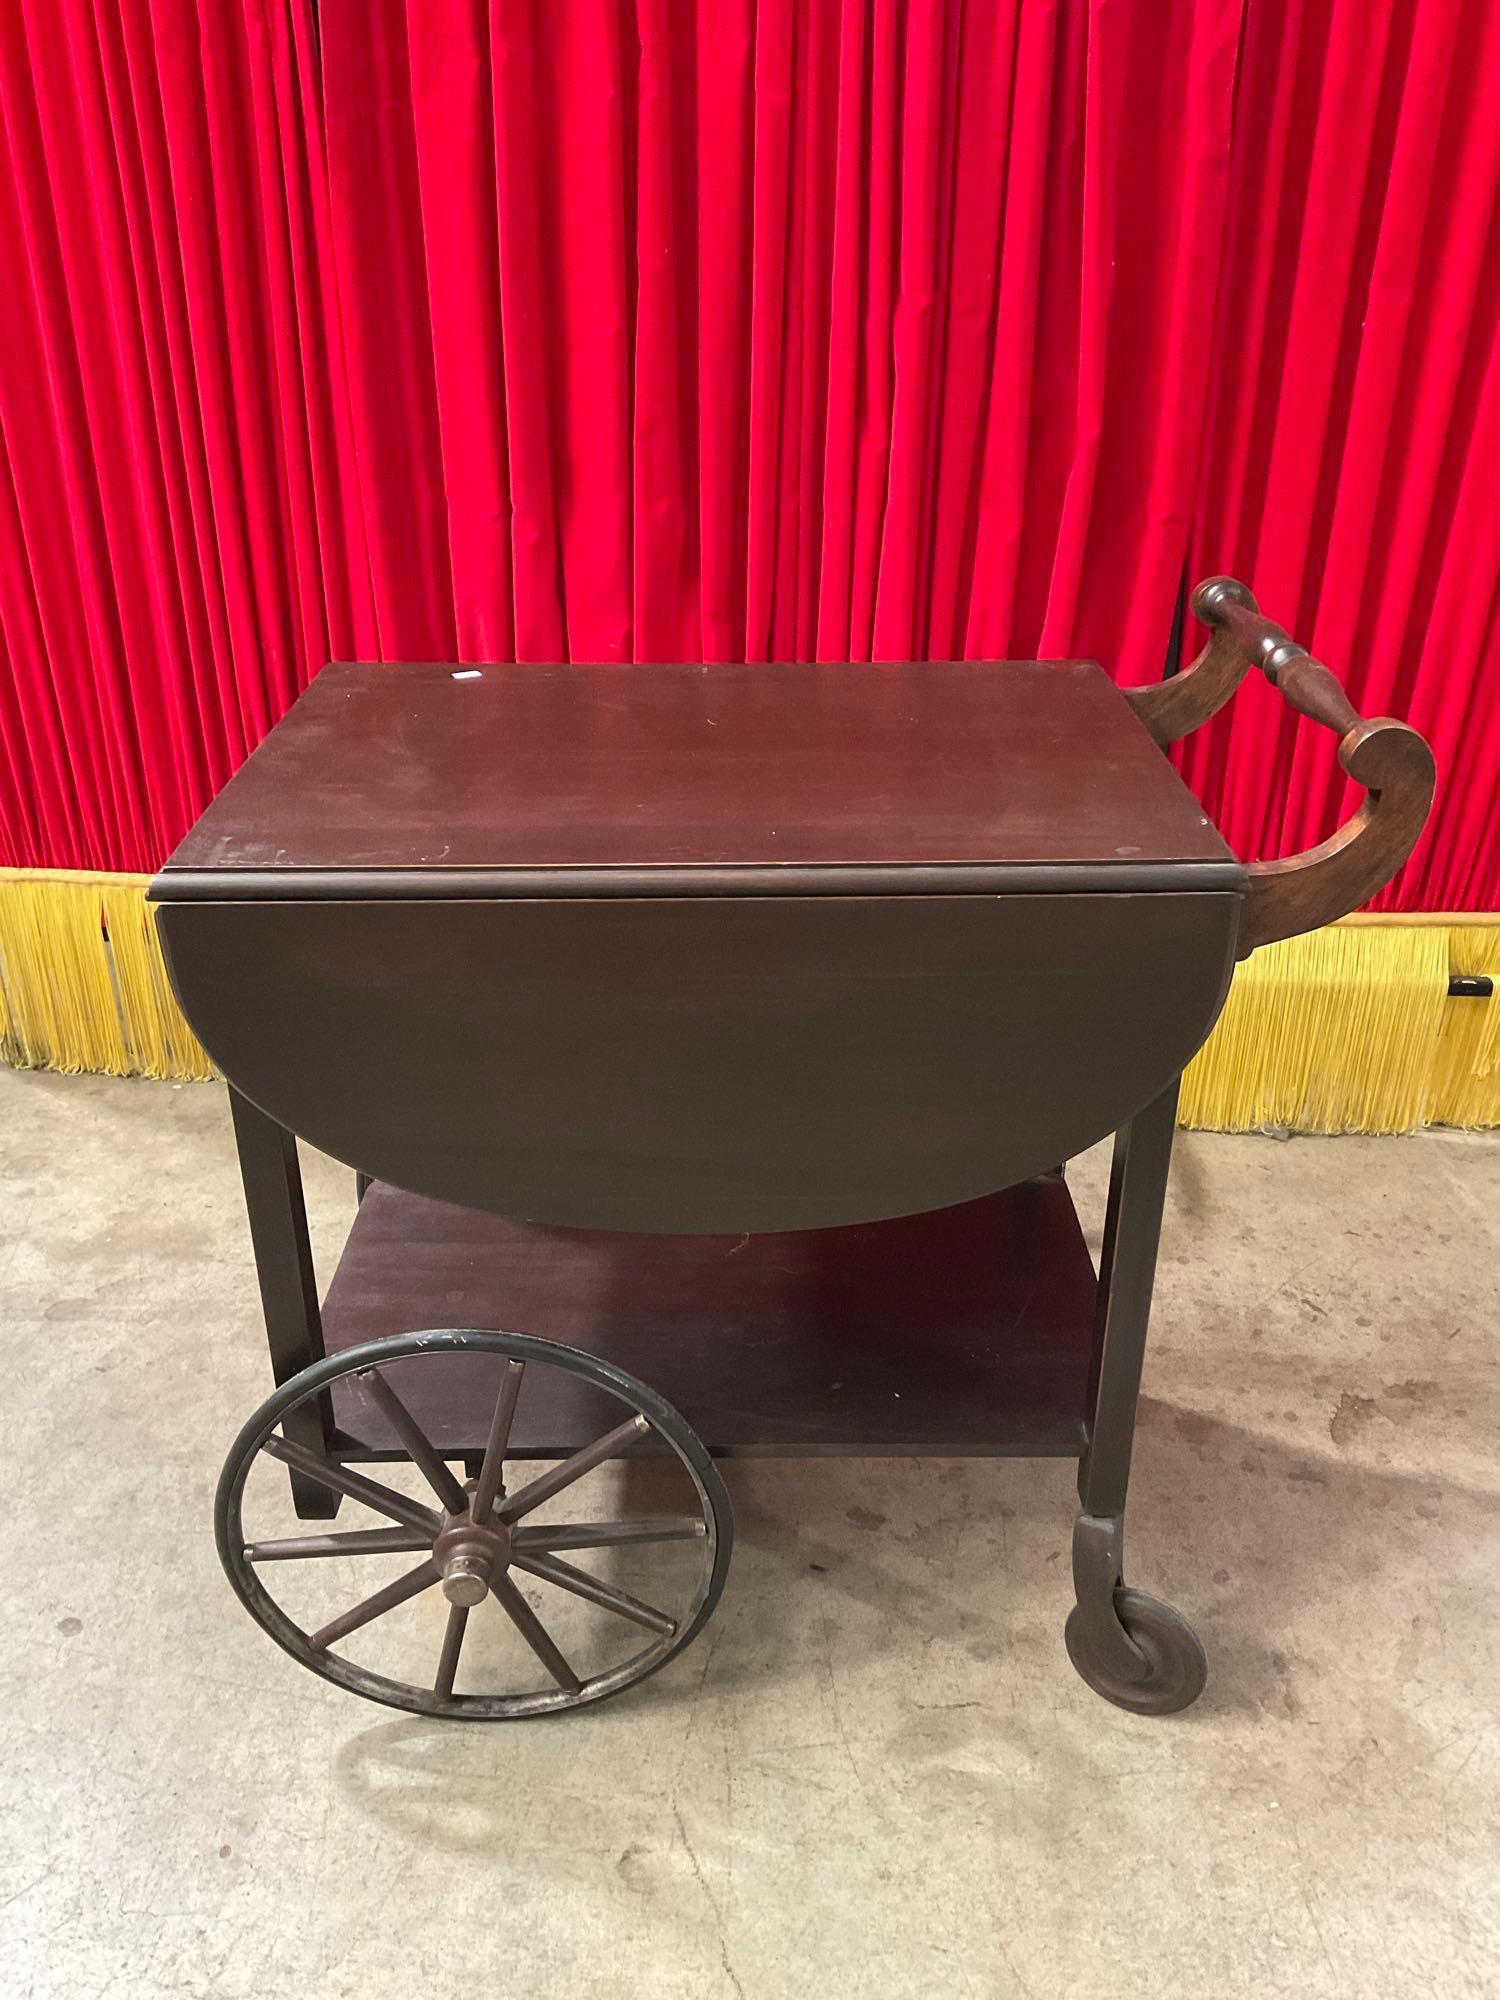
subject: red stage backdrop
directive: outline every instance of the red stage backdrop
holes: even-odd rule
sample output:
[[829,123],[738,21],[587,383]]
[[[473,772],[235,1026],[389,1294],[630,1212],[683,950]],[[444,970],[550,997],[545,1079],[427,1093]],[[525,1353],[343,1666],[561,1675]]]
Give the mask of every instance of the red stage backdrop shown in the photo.
[[356,461],[331,288],[331,252],[313,42],[307,12],[249,0],[129,0],[96,9],[91,0],[9,0],[0,10],[0,625],[0,821],[4,863],[130,870],[153,867],[325,658],[374,645]]
[[[1160,673],[1182,576],[1229,568],[1346,677],[1359,706],[1407,714],[1433,737],[1444,779],[1437,821],[1395,895],[1402,908],[1489,908],[1500,890],[1500,652],[1492,635],[1500,521],[1485,470],[1500,461],[1499,11],[1482,0],[1049,0],[370,0],[311,11],[306,0],[17,0],[1,14],[0,342],[0,625],[9,666],[0,700],[5,862],[149,868],[324,657],[720,658],[1095,655],[1127,682]],[[1329,744],[1252,687],[1185,759],[1231,842],[1250,857],[1308,844],[1344,807]]]

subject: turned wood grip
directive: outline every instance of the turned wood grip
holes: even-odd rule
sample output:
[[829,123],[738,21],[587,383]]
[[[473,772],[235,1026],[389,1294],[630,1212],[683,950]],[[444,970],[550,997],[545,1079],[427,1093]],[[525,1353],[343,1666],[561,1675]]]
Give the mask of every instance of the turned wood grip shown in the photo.
[[1262,616],[1252,593],[1234,578],[1212,577],[1199,585],[1190,600],[1195,615],[1210,628],[1210,642],[1188,670],[1154,686],[1127,691],[1127,698],[1157,741],[1165,746],[1207,719],[1220,707],[1250,668],[1257,667],[1297,712],[1337,733],[1339,763],[1368,793],[1355,815],[1328,840],[1300,856],[1250,865],[1239,947],[1241,957],[1263,944],[1311,930],[1352,912],[1388,882],[1409,855],[1425,823],[1434,793],[1435,773],[1431,749],[1417,731],[1391,718],[1362,719],[1338,679],[1273,621]]
[[1256,666],[1298,712],[1344,736],[1360,720],[1343,687],[1326,666],[1315,660],[1275,622],[1260,615],[1247,591],[1243,597],[1217,596],[1204,602],[1205,594],[1229,579],[1214,579],[1194,593],[1194,609],[1204,621],[1221,629],[1250,665]]

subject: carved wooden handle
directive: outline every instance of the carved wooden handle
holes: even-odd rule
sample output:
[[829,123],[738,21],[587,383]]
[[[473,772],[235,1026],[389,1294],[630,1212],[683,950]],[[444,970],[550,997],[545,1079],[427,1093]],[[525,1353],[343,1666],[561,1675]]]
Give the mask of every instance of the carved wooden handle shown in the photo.
[[1166,745],[1199,725],[1222,705],[1252,665],[1259,668],[1297,711],[1339,734],[1339,764],[1369,794],[1358,810],[1329,840],[1297,857],[1251,864],[1238,946],[1241,957],[1262,944],[1308,931],[1357,909],[1388,882],[1409,855],[1426,822],[1436,777],[1431,749],[1417,731],[1392,718],[1361,719],[1337,678],[1260,611],[1248,588],[1231,578],[1216,577],[1199,584],[1191,599],[1193,612],[1210,627],[1210,641],[1189,670],[1154,686],[1129,690],[1127,698],[1158,742]]

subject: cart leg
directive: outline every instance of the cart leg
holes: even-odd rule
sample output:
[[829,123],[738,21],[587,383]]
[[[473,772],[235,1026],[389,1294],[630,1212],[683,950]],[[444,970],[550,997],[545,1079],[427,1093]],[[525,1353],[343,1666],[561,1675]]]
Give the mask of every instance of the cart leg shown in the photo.
[[[322,1330],[295,1136],[230,1087],[229,1096],[274,1378],[278,1387],[324,1355]],[[326,1456],[333,1432],[331,1407],[325,1395],[289,1417],[291,1441]],[[294,1470],[290,1475],[294,1506],[300,1519],[332,1519],[338,1511],[339,1496],[305,1474]]]
[[1077,1602],[1065,1634],[1071,1659],[1087,1684],[1117,1705],[1140,1713],[1165,1713],[1185,1707],[1202,1691],[1207,1665],[1197,1638],[1175,1610],[1123,1585],[1124,1520],[1136,1410],[1172,1146],[1178,1090],[1176,1081],[1116,1136],[1101,1263],[1089,1443],[1078,1474],[1081,1509],[1073,1534],[1073,1573]]

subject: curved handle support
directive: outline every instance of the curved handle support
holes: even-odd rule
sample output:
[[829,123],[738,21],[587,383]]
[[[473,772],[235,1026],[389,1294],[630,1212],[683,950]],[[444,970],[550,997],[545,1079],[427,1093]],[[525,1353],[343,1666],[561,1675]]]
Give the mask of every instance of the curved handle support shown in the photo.
[[1128,703],[1163,749],[1208,721],[1234,693],[1253,663],[1252,656],[1236,644],[1233,635],[1208,608],[1235,603],[1252,615],[1258,614],[1257,602],[1245,586],[1232,578],[1214,577],[1200,584],[1191,597],[1193,613],[1211,628],[1208,642],[1192,664],[1167,680],[1123,690]]
[[1368,794],[1357,813],[1326,841],[1299,856],[1251,864],[1240,930],[1240,957],[1263,944],[1309,931],[1356,910],[1390,880],[1412,851],[1430,810],[1435,784],[1433,753],[1420,733],[1392,718],[1361,719],[1337,678],[1274,622],[1261,616],[1253,594],[1235,579],[1216,577],[1199,584],[1191,599],[1193,612],[1211,628],[1209,643],[1190,669],[1155,686],[1130,690],[1127,697],[1156,740],[1164,746],[1198,726],[1220,707],[1252,665],[1259,668],[1295,710],[1339,734],[1339,764]]

